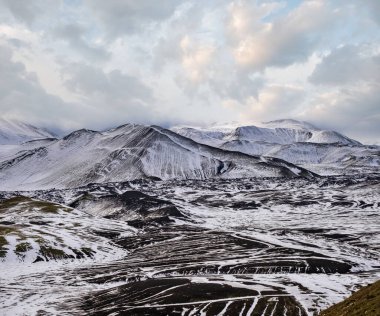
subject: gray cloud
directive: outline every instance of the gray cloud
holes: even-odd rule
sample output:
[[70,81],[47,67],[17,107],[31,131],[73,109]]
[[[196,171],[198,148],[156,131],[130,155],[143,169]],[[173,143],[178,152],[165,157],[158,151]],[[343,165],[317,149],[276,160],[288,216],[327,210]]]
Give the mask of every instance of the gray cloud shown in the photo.
[[0,113],[5,116],[16,117],[26,121],[38,122],[49,125],[53,122],[64,127],[68,115],[72,115],[71,113],[76,109],[74,105],[65,102],[60,98],[46,92],[41,86],[35,74],[27,71],[22,63],[12,61],[12,51],[8,48],[0,45]]
[[137,101],[141,103],[146,103],[153,102],[153,97],[152,90],[135,77],[122,73],[118,70],[114,70],[110,72],[105,72],[99,68],[82,64],[70,64],[63,69],[63,74],[68,78],[65,82],[65,84],[68,88],[81,95],[85,98],[100,97],[109,102],[114,103],[121,102],[125,103]]
[[[375,22],[376,23],[380,24],[380,2],[377,0],[363,0],[363,2],[367,7],[369,14],[373,19]],[[362,4],[361,2],[360,5]]]
[[84,104],[86,104],[93,113],[90,121],[92,125],[101,128],[115,124],[122,124],[126,122],[132,122],[143,123],[148,121],[152,123],[156,123],[163,119],[155,107],[155,100],[152,90],[139,79],[118,70],[114,70],[106,72],[99,68],[88,65],[75,63],[67,65],[63,68],[62,72],[65,78],[65,86],[71,91],[78,95]]
[[179,4],[179,2],[171,0],[162,0],[158,1],[142,0],[137,1],[133,0],[126,0],[122,1],[116,0],[110,0],[106,1],[100,0],[86,0],[85,3],[92,11],[95,16],[102,24],[109,36],[115,37],[140,31],[154,22],[161,21],[169,17],[173,14],[175,9]]
[[7,40],[8,43],[15,48],[19,49],[26,48],[30,48],[30,45],[26,42],[16,38],[11,38]]
[[12,14],[16,20],[30,26],[42,15],[49,12],[55,11],[60,5],[60,1],[51,1],[35,0],[31,1],[15,0],[0,0],[0,7]]
[[367,143],[380,141],[378,135],[380,135],[380,83],[380,55],[375,45],[363,44],[361,45],[346,45],[336,49],[322,59],[309,78],[310,82],[326,89],[325,91],[320,90],[319,95],[312,100],[307,109],[304,118],[308,118],[321,126],[338,129],[343,132],[352,137],[360,139]]
[[361,140],[366,143],[379,143],[380,127],[380,110],[379,106],[380,102],[380,83],[365,83],[365,84],[343,88],[329,92],[322,93],[311,101],[306,111],[301,117],[310,121],[322,127],[326,127],[331,129],[335,129],[351,137]]
[[322,60],[316,67],[309,79],[313,84],[332,85],[355,84],[364,81],[371,81],[380,82],[380,54],[378,53],[374,55],[369,50],[368,45],[359,46],[347,45],[333,51],[325,57]]
[[0,5],[4,8],[5,8],[17,19],[29,25],[33,23],[37,15],[41,8],[40,6],[40,2],[36,1],[27,1],[27,2],[20,0],[0,0]]
[[8,47],[0,46],[0,112],[2,116],[19,119],[38,124],[68,130],[85,126],[100,129],[130,121],[142,123],[148,121],[155,122],[164,121],[163,117],[159,115],[155,118],[155,112],[152,107],[154,100],[151,90],[137,79],[131,76],[124,74],[117,70],[106,73],[96,68],[79,64],[72,64],[64,69],[71,74],[66,81],[66,86],[80,96],[81,102],[72,103],[66,102],[60,98],[50,94],[42,87],[34,73],[28,72],[22,63],[12,61],[12,51]]
[[51,32],[51,36],[55,39],[60,39],[68,43],[68,44],[72,50],[77,52],[86,58],[91,59],[95,61],[104,61],[110,58],[110,53],[103,46],[90,44],[86,37],[86,28],[78,24],[71,24],[69,25],[59,26]]

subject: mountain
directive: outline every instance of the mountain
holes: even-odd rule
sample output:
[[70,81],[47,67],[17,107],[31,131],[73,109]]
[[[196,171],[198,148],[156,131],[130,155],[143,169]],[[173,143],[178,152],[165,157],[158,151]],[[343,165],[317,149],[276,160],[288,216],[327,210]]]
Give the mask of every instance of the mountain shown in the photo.
[[236,141],[240,141],[263,142],[273,144],[290,144],[298,142],[323,143],[336,143],[348,145],[360,145],[359,142],[342,135],[340,133],[333,131],[322,130],[308,123],[294,120],[278,120],[260,124],[263,126],[241,126],[215,125],[209,128],[179,127],[172,128],[172,131],[201,143],[213,146],[219,146],[227,142]]
[[56,137],[52,133],[45,129],[38,128],[30,124],[24,123],[19,121],[11,120],[6,120],[0,117],[0,145],[19,144],[28,141],[38,139],[52,138]]
[[259,126],[219,126],[215,125],[209,128],[175,127],[171,129],[184,137],[188,137],[198,142],[230,151],[236,151],[252,155],[259,155],[269,157],[275,157],[304,167],[317,173],[326,175],[348,173],[355,173],[379,171],[380,161],[380,146],[366,146],[335,131],[322,130],[308,123],[294,120],[279,120],[263,123]]
[[161,127],[128,124],[103,132],[84,129],[76,131],[58,140],[53,139],[28,142],[11,149],[0,155],[0,189],[7,190],[15,189],[76,187],[94,182],[98,183],[124,181],[139,179],[194,179],[223,178],[274,177],[314,177],[312,173],[280,159],[247,155],[243,153],[224,150],[201,144]]

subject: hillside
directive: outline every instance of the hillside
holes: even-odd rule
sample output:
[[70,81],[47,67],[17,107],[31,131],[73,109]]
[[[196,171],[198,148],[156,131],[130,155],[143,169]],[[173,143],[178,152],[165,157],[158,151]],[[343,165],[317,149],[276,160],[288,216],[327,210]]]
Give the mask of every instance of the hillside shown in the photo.
[[335,305],[322,312],[319,316],[364,316],[362,315],[371,316],[376,316],[380,315],[380,280],[370,285],[364,287],[359,290],[342,302]]
[[56,137],[52,133],[48,131],[23,122],[11,120],[6,120],[0,117],[0,145],[4,145],[19,144],[28,141],[38,139],[51,138]]

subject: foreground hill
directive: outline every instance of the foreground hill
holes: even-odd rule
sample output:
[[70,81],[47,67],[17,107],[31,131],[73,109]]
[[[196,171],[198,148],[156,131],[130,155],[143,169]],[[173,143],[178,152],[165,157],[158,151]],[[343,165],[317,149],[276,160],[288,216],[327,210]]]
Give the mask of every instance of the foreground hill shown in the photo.
[[210,128],[176,127],[171,130],[196,141],[226,150],[237,151],[251,155],[260,155],[279,158],[295,164],[300,165],[319,174],[331,175],[336,174],[369,173],[379,171],[380,161],[380,146],[366,146],[335,131],[322,130],[306,122],[301,122],[293,120],[279,120],[261,124],[263,126],[214,126]]
[[0,188],[6,190],[19,189],[63,187],[75,187],[94,182],[99,183],[151,178],[164,180],[173,179],[241,178],[254,177],[313,177],[312,173],[280,159],[259,157],[237,152],[228,151],[200,144],[192,140],[160,127],[129,124],[103,132],[82,129],[74,132],[59,140],[51,139],[40,141],[34,141],[23,144],[0,155]]
[[320,316],[360,316],[364,315],[369,316],[376,316],[380,315],[380,280],[374,283],[365,287],[364,287],[342,302],[331,307],[321,313]]
[[43,261],[76,260],[74,259],[103,260],[124,254],[120,248],[110,243],[102,235],[117,231],[128,235],[134,231],[131,227],[123,223],[97,218],[85,213],[57,203],[21,196],[15,196],[4,200],[0,199],[0,264],[7,264],[11,265],[20,262],[28,264]]

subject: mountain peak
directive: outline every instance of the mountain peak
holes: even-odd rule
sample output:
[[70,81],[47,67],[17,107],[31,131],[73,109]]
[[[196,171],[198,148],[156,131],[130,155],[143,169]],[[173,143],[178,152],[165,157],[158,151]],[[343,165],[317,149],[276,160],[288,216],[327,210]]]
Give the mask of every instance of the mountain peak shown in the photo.
[[320,129],[313,125],[305,121],[300,121],[292,119],[278,119],[280,120],[275,120],[261,123],[262,127],[273,128],[281,128],[298,129],[314,131],[319,131]]
[[56,136],[49,131],[45,129],[36,127],[36,126],[23,122],[16,120],[11,120],[0,118],[0,144],[6,145],[13,144],[19,144],[27,141],[39,139],[49,138],[53,138]]

